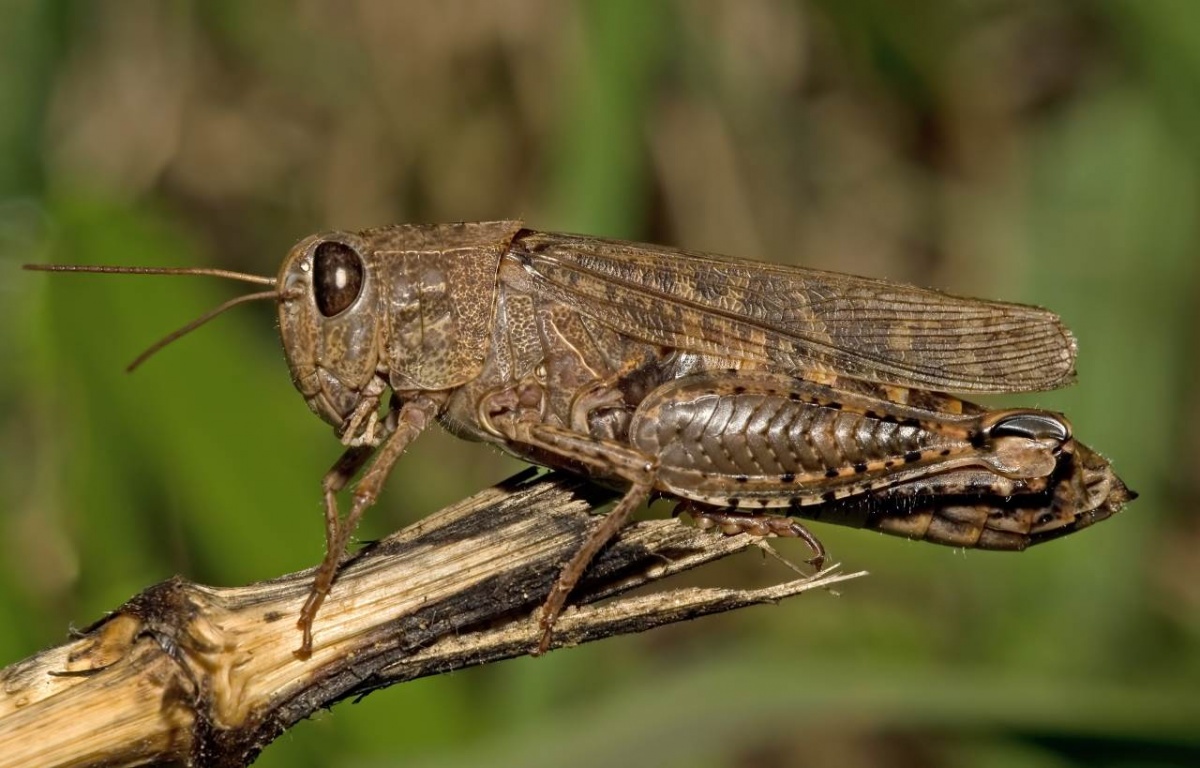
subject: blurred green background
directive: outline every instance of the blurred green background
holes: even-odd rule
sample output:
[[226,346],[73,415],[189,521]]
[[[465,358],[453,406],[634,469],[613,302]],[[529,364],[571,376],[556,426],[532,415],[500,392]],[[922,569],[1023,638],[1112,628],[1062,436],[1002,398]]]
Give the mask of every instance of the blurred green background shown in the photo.
[[[1200,761],[1200,392],[1195,386],[1200,287],[1200,5],[1184,0],[1062,0],[730,2],[152,2],[0,2],[0,442],[0,665],[25,657],[170,574],[228,586],[315,565],[323,549],[318,483],[340,446],[291,388],[267,305],[240,308],[126,376],[121,367],[153,339],[244,288],[203,279],[52,277],[17,270],[26,261],[219,266],[272,275],[290,243],[314,231],[391,223],[521,217],[536,228],[594,233],[904,280],[974,295],[1039,303],[1059,311],[1080,338],[1079,385],[1065,391],[1003,400],[1067,411],[1082,440],[1104,452],[1142,498],[1111,522],[1019,555],[956,551],[860,531],[818,529],[835,560],[873,574],[841,590],[627,638],[395,687],[302,724],[264,752],[261,766],[659,765],[664,766],[948,766],[1197,765]],[[441,434],[425,435],[401,462],[360,536],[374,539],[506,476],[520,465]],[[751,558],[704,575],[710,583],[734,584],[781,576],[773,563]]]

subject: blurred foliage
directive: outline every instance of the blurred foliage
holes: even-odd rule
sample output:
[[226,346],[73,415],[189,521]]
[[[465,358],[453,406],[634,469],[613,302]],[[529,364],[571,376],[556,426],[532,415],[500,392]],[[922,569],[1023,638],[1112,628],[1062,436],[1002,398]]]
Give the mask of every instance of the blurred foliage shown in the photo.
[[[1082,439],[1105,452],[1141,498],[1116,520],[1021,555],[960,552],[847,529],[818,531],[839,561],[873,575],[828,595],[394,688],[301,725],[263,753],[260,765],[971,765],[1176,765],[1200,763],[1200,393],[1196,383],[1200,170],[1200,6],[1176,0],[932,0],[917,6],[880,0],[789,2],[273,2],[0,2],[0,313],[0,663],[18,660],[173,572],[219,585],[246,582],[315,564],[322,547],[318,481],[340,447],[291,389],[266,306],[238,309],[126,377],[120,368],[148,342],[239,289],[199,279],[51,277],[17,271],[23,261],[214,265],[271,274],[290,243],[313,231],[400,222],[524,217],[533,227],[625,237],[936,285],[956,292],[1044,304],[1061,312],[1080,338],[1080,384],[1063,392],[1006,400],[1067,411]],[[478,447],[429,434],[403,460],[361,537],[380,535],[505,476],[518,466]],[[696,577],[726,584],[774,576],[772,564],[750,560]]]

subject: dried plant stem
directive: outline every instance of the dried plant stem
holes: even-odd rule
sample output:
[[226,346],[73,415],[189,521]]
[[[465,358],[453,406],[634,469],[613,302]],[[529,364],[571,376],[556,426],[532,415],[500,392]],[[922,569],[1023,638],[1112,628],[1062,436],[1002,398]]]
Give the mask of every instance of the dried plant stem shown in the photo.
[[[0,670],[0,766],[120,766],[171,761],[218,766],[243,766],[291,725],[340,700],[403,681],[526,654],[536,646],[539,634],[535,613],[563,564],[599,519],[589,513],[609,497],[571,476],[555,475],[533,478],[527,473],[443,510],[359,553],[344,568],[316,624],[313,657],[302,662],[292,654],[299,641],[295,620],[309,588],[311,571],[239,588],[217,589],[175,579],[150,587],[70,642]],[[722,537],[670,520],[655,520],[628,526],[593,564],[557,625],[553,646],[571,645],[783,598],[857,576],[827,572],[758,590],[680,589],[631,597],[616,597],[628,590],[756,545],[749,536]]]

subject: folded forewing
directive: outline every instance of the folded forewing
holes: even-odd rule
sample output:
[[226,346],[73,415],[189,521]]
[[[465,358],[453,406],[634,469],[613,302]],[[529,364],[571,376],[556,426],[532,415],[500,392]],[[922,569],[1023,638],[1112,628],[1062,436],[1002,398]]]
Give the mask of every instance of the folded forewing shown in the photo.
[[1074,373],[1075,341],[1056,314],[1038,307],[958,297],[934,291],[881,280],[773,264],[751,262],[646,245],[524,230],[514,240],[513,251],[542,292],[621,332],[650,343],[718,357],[773,364],[777,371],[819,370],[887,384],[966,392],[1011,392],[1053,389],[1071,382]]

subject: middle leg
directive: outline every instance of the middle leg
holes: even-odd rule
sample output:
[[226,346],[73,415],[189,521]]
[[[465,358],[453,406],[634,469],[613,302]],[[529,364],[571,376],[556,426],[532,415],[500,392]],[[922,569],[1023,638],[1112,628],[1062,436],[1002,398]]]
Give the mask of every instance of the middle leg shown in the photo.
[[657,466],[655,459],[619,442],[581,435],[571,430],[541,423],[519,422],[512,425],[512,434],[509,439],[587,466],[606,476],[626,480],[631,486],[561,570],[542,607],[540,622],[542,633],[535,654],[541,654],[548,650],[554,625],[565,606],[568,597],[595,556],[629,520],[634,511],[648,499],[653,489]]

